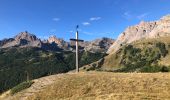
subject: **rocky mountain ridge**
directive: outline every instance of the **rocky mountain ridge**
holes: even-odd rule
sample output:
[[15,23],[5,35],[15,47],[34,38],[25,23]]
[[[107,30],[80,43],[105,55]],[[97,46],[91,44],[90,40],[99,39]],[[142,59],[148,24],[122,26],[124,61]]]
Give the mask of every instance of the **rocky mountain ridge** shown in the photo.
[[85,46],[85,51],[96,52],[107,52],[107,51],[109,48],[114,42],[114,40],[109,38],[103,37],[104,38],[94,40],[90,42],[89,42],[87,46]]
[[170,15],[169,15],[162,17],[160,20],[151,22],[146,22],[142,21],[137,25],[128,27],[125,31],[120,34],[118,38],[113,45],[109,48],[108,53],[114,53],[116,51],[122,46],[126,44],[128,44],[138,40],[146,39],[151,38],[156,38],[170,36]]
[[17,46],[22,47],[30,46],[31,47],[40,47],[41,45],[41,40],[36,37],[35,35],[31,34],[26,31],[27,32],[22,32],[17,35],[13,38],[7,39],[1,41],[1,48],[5,48]]
[[[4,48],[17,47],[22,47],[20,48],[27,47],[36,47],[41,48],[47,50],[60,50],[71,51],[75,51],[75,42],[72,41],[68,42],[63,39],[59,38],[55,37],[57,36],[52,36],[47,39],[48,40],[42,41],[42,40],[38,38],[34,35],[26,31],[20,33],[13,38],[5,39],[0,41],[0,48]],[[83,50],[95,53],[96,52],[100,52],[105,53],[112,44],[113,44],[114,40],[109,38],[100,38],[102,39],[98,39],[91,41],[87,41],[80,43],[79,44],[80,49]]]
[[58,47],[64,49],[65,50],[69,49],[70,46],[68,45],[70,44],[63,39],[55,37],[57,36],[52,36],[50,37],[49,37],[47,41],[49,42],[47,43],[56,43]]

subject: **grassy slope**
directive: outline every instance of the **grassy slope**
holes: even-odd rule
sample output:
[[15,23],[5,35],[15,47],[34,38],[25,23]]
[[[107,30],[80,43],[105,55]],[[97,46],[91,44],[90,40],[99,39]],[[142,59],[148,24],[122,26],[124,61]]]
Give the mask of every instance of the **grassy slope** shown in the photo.
[[[167,46],[170,45],[170,37],[163,37],[161,38],[152,39],[148,39],[137,41],[132,43],[133,46],[136,47],[143,48],[148,46],[148,43],[153,43],[160,42],[165,43],[169,52],[169,53],[165,58],[161,58],[161,61],[160,59],[159,64],[164,65],[170,66],[170,47]],[[111,54],[105,57],[105,60],[103,66],[102,64],[103,69],[120,69],[118,68],[123,67],[118,63],[120,63],[121,55],[118,55],[118,57],[116,60],[116,54],[114,53],[112,54]]]
[[51,76],[42,78],[37,80],[35,80],[35,82],[31,87],[31,88],[25,90],[7,99],[13,100],[17,100],[25,98],[27,100],[57,100],[61,99],[68,100],[80,100],[78,99],[85,100],[99,100],[103,99],[108,100],[118,100],[122,99],[126,100],[133,99],[159,99],[161,100],[170,99],[170,73],[157,73],[151,74],[145,73],[118,73],[98,72],[85,72],[87,73],[82,73],[76,74],[72,73],[56,75]]
[[135,43],[132,44],[135,45],[137,47],[141,44],[149,42],[155,43],[156,42],[162,42],[166,44],[166,48],[168,49],[169,53],[166,57],[161,59],[159,62],[159,64],[163,65],[170,66],[170,47],[168,47],[168,44],[170,46],[170,37],[162,37],[164,38],[151,39],[142,41],[138,41]]
[[[49,51],[43,50],[39,48],[9,48],[5,49],[0,49],[0,94],[5,91],[12,88],[20,83],[21,83],[27,80],[27,75],[32,81],[32,79],[36,79],[42,77],[59,73],[64,73],[69,71],[75,69],[75,53],[71,52],[66,52],[53,51]],[[94,53],[86,52],[82,52],[80,55],[81,58],[80,61],[81,66],[91,63],[98,60],[106,54],[100,53]]]

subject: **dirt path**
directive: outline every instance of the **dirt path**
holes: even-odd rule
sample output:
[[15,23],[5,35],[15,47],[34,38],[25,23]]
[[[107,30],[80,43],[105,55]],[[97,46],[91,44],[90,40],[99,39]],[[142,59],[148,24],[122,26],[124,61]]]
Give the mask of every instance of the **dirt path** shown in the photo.
[[[31,87],[20,92],[13,96],[9,96],[10,91],[8,91],[1,96],[0,95],[0,100],[12,100],[20,98],[20,100],[26,100],[27,98],[28,97],[34,94],[44,90],[44,89],[52,84],[54,84],[54,83],[58,77],[60,77],[66,74],[59,74],[57,75],[53,75],[45,77],[38,79],[33,80],[34,82]],[[73,73],[68,73],[71,74]]]

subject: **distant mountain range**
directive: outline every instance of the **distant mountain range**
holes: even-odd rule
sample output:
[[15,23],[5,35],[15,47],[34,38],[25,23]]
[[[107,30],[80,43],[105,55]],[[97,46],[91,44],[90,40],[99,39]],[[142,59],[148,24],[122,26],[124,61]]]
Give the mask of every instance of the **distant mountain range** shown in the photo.
[[[42,41],[42,40],[38,38],[34,35],[26,31],[27,32],[22,32],[17,35],[13,38],[5,39],[0,41],[0,48],[5,48],[18,47],[22,48],[27,47],[36,47],[41,48],[47,50],[52,50],[56,51],[59,50],[70,51],[74,51],[75,49],[75,42],[67,42],[64,40],[60,38],[55,37],[57,36],[52,36],[47,39]],[[83,50],[93,52],[106,52],[110,46],[114,43],[114,40],[109,38],[100,38],[102,39],[98,39],[91,41],[87,41],[80,43],[79,44],[80,49]]]

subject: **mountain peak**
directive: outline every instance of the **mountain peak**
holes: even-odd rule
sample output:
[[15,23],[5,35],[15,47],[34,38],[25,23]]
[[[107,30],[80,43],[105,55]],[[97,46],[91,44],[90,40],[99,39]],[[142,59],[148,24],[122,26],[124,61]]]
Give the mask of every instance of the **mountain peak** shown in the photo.
[[170,36],[170,15],[169,15],[162,17],[160,20],[151,22],[146,22],[142,21],[137,25],[128,27],[124,32],[120,34],[118,38],[115,42],[110,48],[108,51],[108,53],[116,52],[121,46],[126,44],[131,43],[138,40],[152,38],[156,38]]
[[170,20],[170,13],[169,15],[164,16],[160,19],[163,20]]
[[54,43],[53,42],[59,45],[63,43],[64,42],[66,41],[62,40],[64,39],[58,38],[54,35],[52,37],[51,35],[48,39],[49,44],[50,43]]
[[140,25],[142,25],[146,23],[146,22],[142,20],[139,24]]
[[22,32],[18,34],[15,38],[16,41],[18,41],[22,39],[24,39],[28,41],[34,41],[38,40],[36,36],[32,34],[27,32],[27,31],[23,32]]
[[16,47],[14,46],[21,47],[41,47],[42,44],[40,39],[39,39],[34,35],[30,33],[29,34],[26,30],[25,32],[21,32],[13,38],[12,39],[8,39],[5,41],[6,40],[1,41],[4,42],[2,44],[4,45],[1,45],[1,48]]

